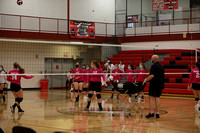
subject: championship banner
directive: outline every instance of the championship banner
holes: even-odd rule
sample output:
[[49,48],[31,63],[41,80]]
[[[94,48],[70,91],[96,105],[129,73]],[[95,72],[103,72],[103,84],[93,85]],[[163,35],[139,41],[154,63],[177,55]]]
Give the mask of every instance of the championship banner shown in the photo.
[[172,9],[178,9],[178,0],[152,0],[152,11],[169,10]]
[[76,21],[71,20],[70,23],[70,37],[73,38],[84,38],[95,39],[95,26],[94,22],[90,22]]

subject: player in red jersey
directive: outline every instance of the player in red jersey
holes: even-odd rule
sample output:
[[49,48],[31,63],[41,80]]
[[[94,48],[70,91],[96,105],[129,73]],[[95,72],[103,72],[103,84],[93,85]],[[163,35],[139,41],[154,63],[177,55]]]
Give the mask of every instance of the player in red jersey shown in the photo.
[[[89,75],[84,75],[84,80],[83,87],[84,95],[84,99],[87,99],[87,95],[86,97],[88,90],[89,84],[88,83],[89,79]],[[88,74],[87,73],[89,72],[90,66],[88,65],[86,65],[84,71],[84,73]]]
[[104,73],[102,68],[100,68],[100,64],[95,60],[94,59],[91,63],[91,67],[92,67],[89,71],[88,73],[91,73],[95,75],[89,75],[89,81],[88,79],[89,85],[89,90],[88,99],[88,103],[86,108],[89,109],[91,101],[91,99],[93,95],[94,91],[96,91],[96,96],[98,100],[99,110],[102,111],[103,109],[101,102],[101,78],[103,78],[104,85],[106,86],[105,77]]
[[118,84],[120,81],[120,75],[116,73],[124,73],[120,68],[119,70],[118,64],[115,64],[115,68],[116,69],[112,70],[113,81],[112,82],[112,90],[113,92],[111,96],[112,99],[115,91],[117,92],[117,100],[119,97],[118,98],[119,94],[118,89]]
[[200,62],[197,62],[196,64],[196,68],[192,69],[190,76],[188,87],[189,90],[193,89],[194,94],[195,98],[196,99],[194,100],[198,102],[196,106],[195,104],[195,108],[198,113],[200,113]]
[[[83,93],[82,92],[83,87],[84,75],[76,75],[72,76],[74,77],[74,81],[73,85],[74,83],[75,92],[76,102],[80,101],[79,100],[79,94]],[[76,62],[76,67],[72,72],[72,73],[79,74],[80,73],[84,73],[83,69],[79,67],[81,66],[80,65],[79,62]]]
[[[18,113],[23,113],[25,112],[21,109],[20,104],[23,100],[23,92],[21,86],[21,79],[22,77],[26,79],[30,79],[34,77],[33,76],[19,75],[10,75],[6,77],[8,78],[6,79],[10,82],[11,82],[10,88],[15,98],[15,102],[14,105],[10,106],[11,110],[11,111],[14,115],[15,111],[15,110],[16,105],[18,109]],[[16,63],[13,64],[14,70],[12,70],[7,74],[24,74],[25,72],[26,71],[22,68],[21,67],[18,63],[14,62]]]
[[[144,89],[146,84],[143,85],[144,80],[149,76],[146,74],[146,75],[142,73],[149,73],[148,72],[148,71],[143,63],[140,63],[139,65],[139,69],[135,72],[137,73],[141,73],[140,74],[136,74],[135,80],[142,89]],[[144,95],[143,91],[142,94],[142,102],[145,102]]]

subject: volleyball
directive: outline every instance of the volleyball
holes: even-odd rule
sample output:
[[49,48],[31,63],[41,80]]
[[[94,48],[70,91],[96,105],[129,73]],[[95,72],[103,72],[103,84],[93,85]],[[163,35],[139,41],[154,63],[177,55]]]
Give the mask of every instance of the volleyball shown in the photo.
[[20,5],[24,4],[23,3],[23,0],[17,0],[17,4]]

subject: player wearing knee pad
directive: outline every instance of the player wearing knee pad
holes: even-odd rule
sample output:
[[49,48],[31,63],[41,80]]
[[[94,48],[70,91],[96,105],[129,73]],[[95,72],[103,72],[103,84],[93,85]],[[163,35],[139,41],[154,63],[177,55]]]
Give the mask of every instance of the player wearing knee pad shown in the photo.
[[100,64],[95,60],[94,59],[91,63],[91,67],[92,67],[89,71],[89,73],[91,73],[94,75],[89,75],[89,79],[88,82],[90,83],[89,86],[88,102],[87,107],[85,108],[89,109],[91,101],[91,99],[93,95],[94,91],[96,91],[97,95],[96,94],[97,98],[100,112],[101,110],[102,112],[103,108],[101,102],[101,93],[100,95],[101,89],[101,77],[103,80],[106,87],[105,78],[105,76],[103,71],[100,67]]
[[[10,89],[12,92],[14,96],[19,96],[15,98],[15,103],[11,106],[10,106],[12,114],[13,113],[15,113],[15,108],[17,105],[18,109],[18,113],[23,113],[25,112],[21,109],[20,104],[22,102],[23,98],[23,92],[21,88],[21,79],[22,77],[26,79],[30,79],[34,77],[33,76],[19,75],[10,75],[6,77],[8,78],[7,79],[10,83],[11,81]],[[26,71],[22,68],[21,67],[18,63],[15,63],[13,64],[14,70],[12,70],[7,74],[24,74],[25,72]]]
[[200,100],[199,102],[200,96],[200,62],[198,62],[195,64],[196,68],[192,69],[191,72],[188,86],[188,90],[193,90],[195,98],[195,101],[197,101],[197,106],[196,104],[195,108],[198,113],[200,113]]
[[87,99],[87,96],[86,96],[88,92],[88,88],[89,84],[88,86],[89,75],[86,74],[88,73],[90,68],[89,65],[86,65],[84,71],[85,74],[84,77],[83,92],[84,90],[84,99]]
[[82,91],[83,86],[84,76],[83,75],[79,75],[77,74],[84,73],[83,69],[79,67],[81,66],[80,65],[79,62],[76,62],[76,68],[71,72],[77,75],[73,75],[74,79],[74,84],[73,82],[75,89],[75,94],[76,100],[74,101],[78,102],[79,100],[79,94],[81,93],[77,92],[77,90],[81,90]]

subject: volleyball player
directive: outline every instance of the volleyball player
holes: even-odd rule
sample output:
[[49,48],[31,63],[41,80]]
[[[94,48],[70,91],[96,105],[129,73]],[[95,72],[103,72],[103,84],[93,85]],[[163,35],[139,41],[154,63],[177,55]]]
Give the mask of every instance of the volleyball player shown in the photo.
[[[148,73],[148,71],[143,63],[140,63],[139,65],[139,69],[135,72],[138,73],[139,73],[141,74],[136,74],[135,80],[138,85],[143,89],[141,90],[144,90],[146,84],[143,85],[144,80],[149,76],[141,73],[147,73]],[[145,102],[144,95],[143,91],[142,93],[142,102]]]
[[196,65],[196,68],[192,69],[190,76],[188,87],[189,90],[193,89],[194,94],[195,98],[195,101],[199,102],[197,104],[196,106],[195,104],[195,107],[196,111],[200,113],[200,109],[199,111],[200,105],[200,62],[198,62],[194,65]]
[[[11,107],[10,105],[11,111],[14,115],[15,111],[15,110],[16,105],[18,109],[18,113],[23,113],[25,112],[21,109],[20,104],[23,100],[23,92],[21,88],[21,77],[26,78],[24,79],[29,79],[33,78],[33,76],[19,75],[14,75],[10,76],[7,76],[7,80],[10,82],[11,82],[10,88],[15,98],[15,102]],[[19,64],[15,62],[13,65],[14,69],[15,70],[11,70],[8,74],[24,74],[25,72],[25,71]]]
[[[85,75],[84,78],[83,90],[84,92],[84,99],[87,99],[87,95],[86,97],[87,93],[89,84],[88,85],[89,75]],[[84,73],[88,73],[90,68],[89,65],[86,65],[84,72]]]
[[126,73],[132,73],[133,74],[128,74],[127,77],[127,78],[126,82],[131,83],[135,82],[134,77],[135,70],[134,69],[133,65],[129,64],[128,66],[128,70],[127,68]]
[[117,92],[117,100],[119,98],[118,85],[118,84],[120,81],[120,75],[116,74],[119,73],[123,73],[123,72],[120,68],[119,70],[118,64],[115,64],[115,68],[112,72],[113,79],[112,84],[112,93],[111,97],[112,99],[115,91]]
[[105,77],[104,73],[102,69],[101,67],[100,69],[100,64],[95,60],[94,59],[91,63],[91,67],[92,67],[89,71],[88,73],[96,74],[98,75],[89,75],[89,81],[88,79],[89,85],[89,90],[88,99],[88,103],[86,108],[89,109],[91,103],[91,99],[93,95],[94,91],[96,91],[96,96],[98,100],[98,102],[99,110],[102,111],[103,109],[101,102],[101,76],[103,79],[104,84],[106,87]]
[[[74,77],[74,82],[73,82],[75,90],[76,103],[77,102],[79,101],[79,96],[82,92],[83,86],[84,76],[82,75],[76,75],[72,76]],[[76,68],[71,72],[76,74],[83,73],[84,73],[83,69],[79,67],[81,66],[80,65],[79,62],[76,62]]]
[[[128,68],[125,73],[129,73],[131,74],[127,74],[126,82],[124,86],[126,89],[127,86],[132,86],[132,82],[133,84],[135,82],[134,75],[135,71],[133,65],[129,64],[128,67]],[[131,98],[129,96],[129,102],[131,102]],[[131,96],[131,95],[130,94],[130,96]],[[136,99],[135,98],[135,100],[136,100]],[[126,87],[125,87],[125,86],[126,86]]]
[[[3,76],[0,75],[0,97],[2,97],[4,102],[5,102],[5,97],[3,93],[3,90],[5,86],[6,82],[6,76],[4,75],[5,76],[1,75]],[[6,71],[5,73],[4,69],[2,65],[0,65],[0,74],[6,74]]]

